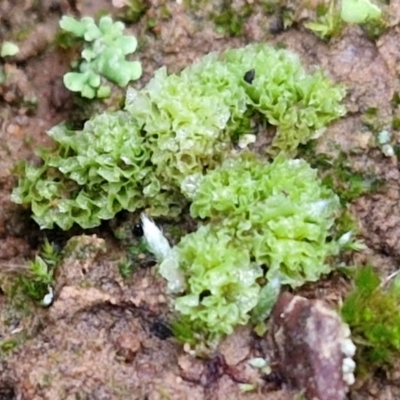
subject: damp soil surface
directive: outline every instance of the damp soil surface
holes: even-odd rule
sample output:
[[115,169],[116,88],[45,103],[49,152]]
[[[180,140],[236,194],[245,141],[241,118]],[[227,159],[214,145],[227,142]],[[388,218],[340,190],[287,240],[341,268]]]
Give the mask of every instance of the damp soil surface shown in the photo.
[[[353,170],[372,176],[384,184],[377,190],[354,199],[348,206],[355,216],[363,239],[368,248],[357,255],[348,255],[346,261],[353,264],[370,261],[384,277],[397,270],[400,257],[400,177],[398,157],[384,155],[376,140],[377,132],[386,128],[392,132],[392,144],[400,143],[400,114],[399,102],[392,101],[400,91],[400,7],[392,5],[390,26],[377,38],[372,38],[359,26],[346,27],[340,36],[324,42],[303,27],[308,15],[301,2],[286,2],[295,22],[285,28],[282,12],[267,1],[248,0],[184,1],[150,0],[134,1],[129,19],[123,1],[59,0],[2,0],[0,4],[0,41],[10,40],[18,44],[20,51],[16,57],[0,59],[7,80],[0,89],[0,399],[52,400],[67,399],[294,399],[298,394],[286,385],[284,377],[250,367],[248,360],[255,357],[271,358],[269,340],[257,337],[250,327],[241,327],[222,342],[216,352],[205,359],[195,358],[173,338],[168,324],[170,309],[164,283],[152,268],[154,261],[140,254],[134,258],[134,272],[124,279],[120,274],[128,243],[138,239],[134,228],[138,217],[124,214],[90,232],[41,231],[30,217],[30,212],[10,202],[10,194],[17,181],[12,170],[19,160],[36,161],[35,149],[52,144],[45,131],[63,121],[81,121],[102,109],[119,107],[122,93],[118,91],[108,102],[83,103],[64,88],[62,78],[77,54],[60,46],[58,22],[62,15],[99,17],[103,12],[126,20],[127,31],[138,37],[139,51],[134,55],[141,61],[144,72],[136,87],[146,84],[156,69],[165,65],[169,72],[178,72],[207,53],[258,42],[285,47],[298,53],[308,68],[322,67],[331,78],[347,86],[347,116],[329,126],[315,148],[317,153],[338,154],[338,148]],[[57,270],[54,304],[46,309],[29,302],[18,304],[9,297],[9,283],[26,268],[46,238],[62,247],[71,236],[83,234],[74,243]],[[349,392],[348,399],[400,399],[399,368],[389,374],[378,374],[356,382]],[[347,278],[334,272],[316,284],[308,285],[297,292],[307,297],[323,299],[335,306],[339,304],[350,288]],[[126,230],[125,242],[117,241],[113,232]],[[164,226],[173,240],[177,230]],[[252,385],[255,389],[246,393],[244,384]]]

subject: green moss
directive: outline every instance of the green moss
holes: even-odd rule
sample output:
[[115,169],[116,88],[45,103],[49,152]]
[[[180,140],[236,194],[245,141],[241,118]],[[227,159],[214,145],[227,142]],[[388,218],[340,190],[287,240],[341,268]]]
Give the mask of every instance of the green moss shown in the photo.
[[362,116],[362,121],[365,127],[372,131],[373,132],[377,132],[383,129],[384,129],[384,123],[380,117],[379,116],[379,109],[374,107],[371,107],[366,110]]
[[335,0],[330,0],[328,5],[324,3],[317,6],[316,11],[317,19],[314,21],[308,22],[304,25],[322,39],[329,39],[334,36],[338,36],[342,30],[343,24],[340,14],[339,5]]
[[246,21],[252,13],[252,6],[248,4],[241,7],[239,10],[232,8],[231,1],[223,1],[220,11],[211,15],[211,17],[216,25],[217,29],[221,32],[233,37],[241,36],[243,32],[244,25]]
[[118,265],[118,270],[120,274],[123,279],[126,279],[130,277],[134,271],[134,266],[131,261],[127,258],[123,258]]
[[[276,127],[276,134],[268,151],[271,156],[281,151],[289,155],[295,155],[298,146],[321,134],[326,124],[345,114],[345,109],[340,103],[345,93],[342,87],[334,85],[318,70],[308,75],[296,55],[286,50],[277,50],[262,44],[256,44],[237,49],[228,50],[221,54],[213,53],[176,75],[168,75],[164,67],[158,70],[152,80],[141,90],[128,89],[125,111],[103,113],[89,120],[81,131],[73,131],[64,125],[54,127],[47,133],[58,143],[54,149],[41,151],[42,165],[37,167],[23,162],[19,167],[20,182],[11,197],[14,202],[31,205],[35,219],[42,228],[51,228],[56,224],[66,230],[76,223],[85,228],[97,226],[102,220],[112,218],[121,210],[133,211],[144,209],[152,216],[175,216],[180,214],[190,199],[190,189],[199,177],[220,165],[234,150],[234,146],[243,135],[255,134],[267,124]],[[255,78],[249,83],[244,78],[249,70],[254,70]]]
[[131,23],[135,23],[139,22],[149,8],[149,6],[146,1],[142,0],[129,0],[126,5],[123,9],[122,12],[122,16],[121,16],[124,21]]
[[[304,160],[287,160],[283,157],[277,157],[271,165],[250,154],[242,154],[239,158],[226,160],[223,165],[205,176],[194,194],[191,209],[191,217],[204,219],[208,222],[195,232],[185,236],[160,265],[160,273],[168,280],[170,290],[185,293],[175,299],[175,308],[182,316],[174,328],[179,338],[194,343],[207,343],[212,346],[222,335],[231,333],[236,325],[247,323],[252,312],[254,322],[261,322],[271,310],[281,285],[300,286],[306,282],[318,280],[321,274],[329,272],[330,267],[324,262],[328,255],[335,254],[340,247],[337,242],[326,240],[339,208],[339,199],[318,180],[316,171],[311,169]],[[265,275],[261,265],[265,266]]]
[[378,190],[382,186],[382,182],[375,176],[353,170],[350,166],[343,163],[344,157],[342,154],[333,164],[334,176],[327,173],[323,181],[327,186],[332,187],[339,196],[343,204],[350,202],[368,193],[372,193]]
[[396,107],[400,105],[400,95],[396,90],[396,93],[395,91],[391,100],[391,103],[393,107]]
[[400,145],[394,145],[393,147],[395,154],[396,155],[398,160],[400,160]]
[[276,0],[274,1],[270,1],[266,0],[261,2],[264,12],[269,15],[280,11],[281,4],[278,4],[282,2]]
[[8,340],[4,340],[0,342],[0,354],[3,353],[7,353],[14,350],[18,345],[17,341],[15,339],[12,339]]
[[36,256],[34,261],[29,262],[27,270],[25,273],[20,275],[16,285],[20,286],[20,290],[27,296],[36,301],[42,301],[44,297],[49,291],[49,287],[53,285],[54,281],[54,275],[55,269],[61,260],[61,256],[54,246],[46,239],[41,249],[40,254]]
[[[287,160],[283,157],[277,157],[272,164],[262,162],[249,154],[244,154],[237,160],[228,160],[222,166],[205,177],[196,192],[191,207],[191,215],[196,218],[207,219],[209,223],[216,226],[222,224],[225,229],[231,230],[231,240],[236,240],[239,247],[248,248],[252,257],[259,265],[268,265],[267,278],[273,278],[279,271],[281,283],[295,287],[307,281],[316,281],[321,273],[327,271],[327,267],[322,264],[328,253],[336,250],[325,243],[327,233],[332,226],[339,206],[339,199],[317,179],[317,171],[312,169],[303,159]],[[284,247],[292,249],[285,255]]]
[[338,149],[338,155],[334,157],[330,157],[324,154],[320,154],[316,155],[315,150],[315,143],[310,143],[302,148],[301,155],[310,162],[313,167],[318,169],[324,184],[332,189],[340,198],[342,205],[349,203],[363,195],[374,192],[381,188],[383,183],[375,174],[365,172],[355,171],[347,154]]
[[400,130],[400,118],[398,117],[393,117],[392,122],[392,129],[395,130]]
[[146,21],[147,30],[148,29],[150,30],[156,27],[158,22],[156,18],[148,18]]
[[[13,334],[12,337],[7,337],[0,340],[0,359],[6,359],[28,340],[30,338],[26,330],[23,330]],[[20,315],[16,318],[21,318],[22,316]]]
[[166,20],[170,19],[172,15],[171,16],[171,12],[168,6],[164,4],[160,8],[160,13],[161,19],[165,21]]
[[369,22],[362,26],[364,31],[370,39],[375,40],[379,39],[379,37],[383,35],[388,29],[388,25],[387,24],[383,19],[379,19],[379,20]]
[[78,48],[80,42],[79,38],[77,38],[73,36],[69,33],[65,31],[61,30],[59,30],[56,34],[55,36],[54,43],[60,48],[65,50],[73,48]]
[[368,266],[358,270],[355,279],[355,287],[345,300],[342,309],[343,319],[350,325],[353,340],[357,345],[356,360],[359,374],[370,374],[378,368],[385,368],[391,365],[399,355],[400,349],[400,279],[396,278],[384,285],[372,267]]
[[[64,126],[56,126],[49,133],[60,145],[55,151],[46,151],[42,153],[44,165],[38,169],[27,164],[21,166],[20,173],[26,175],[23,184],[14,192],[14,196],[26,195],[31,198],[35,219],[41,226],[52,227],[55,221],[62,229],[69,229],[75,221],[85,229],[99,225],[101,219],[109,219],[122,209],[132,211],[145,206],[151,201],[152,206],[168,209],[169,204],[162,193],[158,193],[160,185],[150,166],[151,150],[144,143],[137,125],[127,113],[119,112],[115,113],[105,113],[88,122],[81,134],[69,130]],[[142,191],[146,191],[148,201],[144,197]]]
[[93,259],[99,254],[107,252],[106,245],[104,240],[96,237],[95,235],[91,236],[82,235],[80,236],[75,236],[69,239],[63,250],[62,254],[64,259],[75,260],[84,260]]
[[[125,110],[96,115],[77,132],[63,124],[48,131],[56,143],[55,148],[39,151],[42,163],[37,166],[24,163],[19,168],[20,180],[12,195],[13,201],[31,206],[35,219],[42,228],[51,228],[56,224],[66,230],[76,223],[85,228],[94,227],[124,209],[131,212],[145,209],[148,215],[173,217],[183,214],[190,207],[191,217],[203,220],[197,231],[183,237],[173,250],[159,229],[152,229],[156,234],[148,244],[162,244],[160,272],[167,280],[169,289],[175,292],[174,307],[180,318],[173,327],[178,337],[191,343],[215,346],[221,337],[232,332],[236,325],[247,323],[252,315],[254,323],[262,321],[268,315],[283,283],[295,288],[330,271],[326,258],[338,252],[341,247],[339,240],[330,238],[332,226],[339,210],[339,198],[318,179],[317,172],[301,159],[289,159],[297,154],[298,146],[322,134],[326,125],[346,112],[340,103],[345,94],[343,87],[333,85],[319,69],[310,74],[303,68],[297,55],[288,51],[257,44],[208,55],[179,74],[168,75],[165,68],[160,69],[142,90],[128,89]],[[91,257],[104,249],[104,241],[86,237],[70,239],[64,251],[65,257],[76,259]],[[267,127],[276,132],[267,154],[276,159],[271,163],[245,150],[237,150],[245,140],[253,139]],[[141,256],[135,253],[123,260],[119,273],[128,277],[133,258]],[[143,217],[152,227],[150,219]]]

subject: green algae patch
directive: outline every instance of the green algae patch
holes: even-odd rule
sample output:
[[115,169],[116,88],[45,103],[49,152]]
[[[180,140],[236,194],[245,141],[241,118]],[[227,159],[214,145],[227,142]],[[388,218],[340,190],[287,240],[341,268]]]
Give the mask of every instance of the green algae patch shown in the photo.
[[24,162],[17,168],[19,183],[12,195],[12,201],[31,207],[35,221],[43,228],[53,228],[55,224],[67,231],[75,223],[85,228],[95,227],[122,210],[134,211],[144,208],[150,216],[178,216],[190,200],[190,193],[197,180],[229,158],[240,138],[257,133],[257,126],[271,125],[276,127],[276,134],[269,149],[271,156],[281,152],[290,155],[295,154],[298,145],[321,135],[326,124],[346,113],[340,102],[345,94],[343,87],[335,85],[318,70],[309,75],[301,64],[298,56],[286,50],[277,50],[261,43],[223,52],[210,54],[177,75],[168,75],[164,67],[157,71],[153,79],[141,90],[128,89],[125,110],[105,113],[94,117],[79,131],[72,131],[65,125],[56,126],[47,133],[57,142],[55,149],[42,150],[39,154],[42,161],[38,167]]

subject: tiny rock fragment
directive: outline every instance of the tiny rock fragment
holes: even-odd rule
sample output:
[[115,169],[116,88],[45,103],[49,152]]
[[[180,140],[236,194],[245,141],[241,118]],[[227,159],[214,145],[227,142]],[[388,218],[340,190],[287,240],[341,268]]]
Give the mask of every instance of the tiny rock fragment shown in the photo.
[[250,352],[250,338],[251,336],[248,327],[238,327],[233,334],[226,337],[219,345],[218,350],[224,357],[227,365],[230,366],[234,366],[238,364],[249,356]]
[[191,382],[200,382],[201,377],[204,369],[204,365],[201,360],[195,357],[188,354],[183,354],[178,357],[177,363],[180,369],[180,376],[184,379]]
[[140,341],[136,335],[126,333],[120,335],[117,339],[115,345],[117,351],[117,355],[123,359],[127,363],[131,363],[134,359],[135,356],[139,349],[140,349],[141,345]]
[[347,325],[343,323],[338,314],[321,300],[311,300],[298,296],[294,296],[288,293],[282,293],[279,298],[272,313],[272,326],[271,330],[279,371],[293,388],[304,391],[305,398],[309,400],[345,400],[348,389],[348,385],[354,383],[354,373],[355,364],[351,357],[355,351],[355,347],[350,338],[350,331]]

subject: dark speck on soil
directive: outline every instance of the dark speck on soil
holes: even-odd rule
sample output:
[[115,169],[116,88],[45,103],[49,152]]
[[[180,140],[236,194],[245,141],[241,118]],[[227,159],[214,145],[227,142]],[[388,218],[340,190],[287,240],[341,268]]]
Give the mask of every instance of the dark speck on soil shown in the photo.
[[132,230],[132,233],[137,237],[142,237],[143,235],[143,229],[141,224],[140,223],[136,223],[138,224],[135,224]]
[[173,336],[173,334],[168,324],[162,321],[154,321],[150,326],[150,331],[153,335],[162,340],[165,340]]

